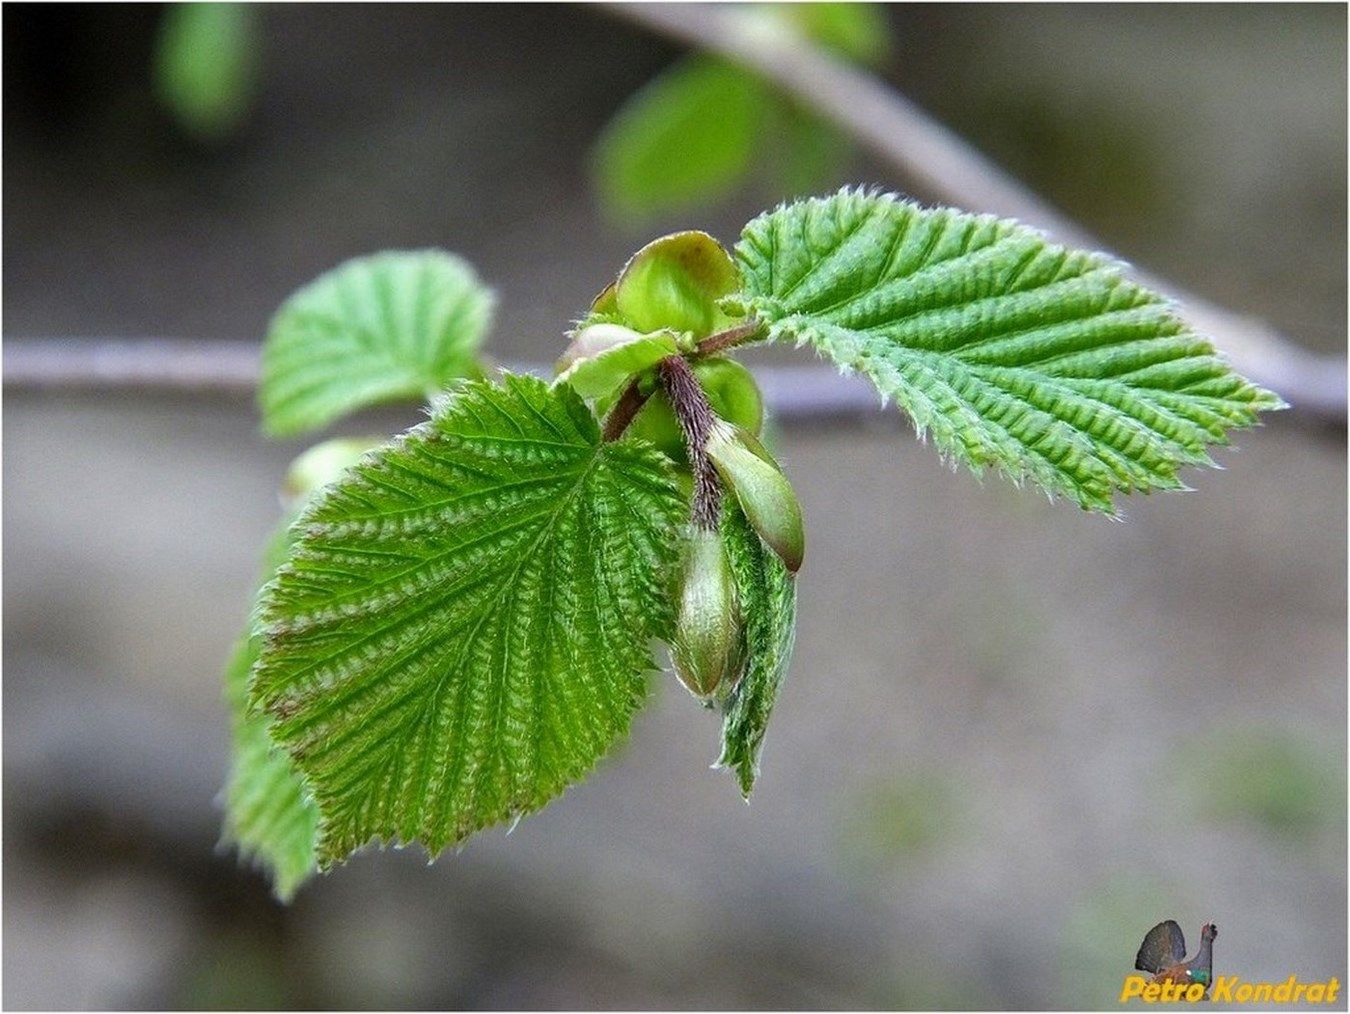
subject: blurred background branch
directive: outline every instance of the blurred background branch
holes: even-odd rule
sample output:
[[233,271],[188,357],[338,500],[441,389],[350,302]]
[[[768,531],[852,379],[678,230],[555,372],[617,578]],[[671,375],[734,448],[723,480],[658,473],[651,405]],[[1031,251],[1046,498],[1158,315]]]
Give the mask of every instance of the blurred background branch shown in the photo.
[[[250,341],[206,341],[179,339],[81,339],[6,341],[4,352],[4,385],[25,390],[101,391],[127,389],[251,395],[257,385],[260,364],[258,344]],[[786,421],[836,417],[873,411],[879,403],[873,387],[859,377],[844,377],[827,365],[756,365],[756,376],[775,418]],[[510,361],[500,364],[507,369],[548,377],[553,371],[547,364]]]
[[[1064,244],[1106,250],[1108,245],[1043,200],[874,74],[833,57],[821,47],[804,46],[796,35],[776,29],[772,20],[754,17],[731,5],[610,3],[601,5],[615,15],[661,35],[720,56],[757,73],[843,128],[880,156],[925,197],[979,212],[991,212],[1039,227]],[[1189,323],[1212,339],[1239,371],[1280,394],[1297,409],[1344,421],[1347,401],[1346,358],[1308,352],[1263,321],[1230,311],[1146,271],[1134,270],[1135,277],[1179,302]]]
[[[881,26],[849,21],[812,23],[734,5],[608,3],[597,9],[727,63],[686,65],[647,98],[668,121],[680,123],[679,111],[707,120],[697,89],[714,89],[721,101],[714,120],[730,115],[724,90],[748,87],[726,74],[748,72],[779,90],[802,111],[778,110],[780,122],[821,146],[835,129],[854,136],[924,198],[1015,218],[1036,226],[1066,244],[1100,250],[1110,246],[1052,206],[884,81],[873,69],[877,48],[886,46]],[[91,339],[5,342],[4,383],[9,388],[115,388],[247,391],[256,383],[258,349],[253,343]],[[1343,424],[1347,407],[1346,358],[1308,351],[1260,319],[1230,311],[1147,271],[1133,272],[1141,281],[1177,300],[1190,323],[1209,336],[1241,372],[1284,396],[1301,415]],[[742,129],[719,139],[729,160],[718,178],[684,178],[690,167],[672,169],[666,156],[662,171],[676,176],[653,178],[644,153],[653,141],[638,115],[621,118],[602,140],[597,162],[606,199],[648,201],[651,209],[680,195],[682,187],[707,197],[745,168],[744,159],[756,144],[754,104]],[[783,418],[868,411],[875,403],[860,384],[838,378],[824,366],[776,369],[770,395]],[[190,23],[168,38],[193,41]]]

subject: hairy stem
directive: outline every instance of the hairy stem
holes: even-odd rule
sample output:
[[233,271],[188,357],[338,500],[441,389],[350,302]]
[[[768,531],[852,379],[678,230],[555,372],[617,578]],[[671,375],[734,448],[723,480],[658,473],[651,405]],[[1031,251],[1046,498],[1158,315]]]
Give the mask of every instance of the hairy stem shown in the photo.
[[611,442],[620,438],[650,396],[640,390],[639,381],[635,378],[628,386],[607,416],[603,425],[602,436],[604,441]]
[[658,364],[659,377],[684,435],[689,460],[694,479],[694,491],[690,518],[697,529],[716,530],[719,521],[721,500],[721,484],[706,449],[716,416],[702,388],[687,361],[679,356],[670,356]]
[[735,347],[762,339],[767,333],[767,328],[756,319],[747,323],[712,335],[701,340],[695,347],[694,354],[696,358],[714,355]]

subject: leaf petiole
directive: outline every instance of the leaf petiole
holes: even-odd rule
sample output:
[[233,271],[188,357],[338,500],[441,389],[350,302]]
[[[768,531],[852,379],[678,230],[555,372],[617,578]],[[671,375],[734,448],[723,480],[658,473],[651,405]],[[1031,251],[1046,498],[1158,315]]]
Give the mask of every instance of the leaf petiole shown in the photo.
[[768,332],[767,325],[757,320],[752,320],[746,323],[709,336],[696,344],[692,358],[697,359],[719,354],[730,349],[767,338]]
[[603,442],[613,442],[621,437],[651,395],[650,391],[644,392],[641,385],[641,377],[635,377],[628,385],[604,421],[602,432]]

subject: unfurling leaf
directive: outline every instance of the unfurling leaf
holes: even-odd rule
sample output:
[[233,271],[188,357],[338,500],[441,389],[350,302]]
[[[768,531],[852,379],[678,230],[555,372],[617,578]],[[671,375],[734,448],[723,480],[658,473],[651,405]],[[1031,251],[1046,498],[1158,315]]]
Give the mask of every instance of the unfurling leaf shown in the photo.
[[733,576],[742,622],[741,670],[738,681],[723,703],[722,749],[717,765],[734,771],[743,794],[748,798],[759,772],[759,759],[770,716],[790,661],[795,628],[796,582],[776,554],[768,549],[734,504],[725,504],[721,526],[722,542]]
[[667,459],[640,442],[602,443],[595,418],[571,387],[508,375],[500,385],[470,381],[436,406],[431,418],[324,490],[299,519],[297,548],[264,595],[265,646],[253,679],[253,699],[273,716],[272,734],[304,772],[320,808],[320,865],[327,865],[369,842],[419,841],[431,855],[487,826],[535,811],[589,770],[626,730],[652,666],[649,640],[670,637],[673,617],[668,582],[677,558],[677,535],[688,509]]
[[607,322],[579,325],[571,334],[572,340],[555,364],[555,374],[560,375],[580,362],[592,359],[643,338],[641,333],[620,324]]
[[1014,480],[1031,478],[1052,494],[1062,494],[1086,508],[1114,514],[1113,493],[1183,488],[1177,472],[1184,465],[1211,464],[1206,445],[1227,443],[1227,429],[1254,425],[1258,410],[1282,407],[1280,400],[1234,373],[1206,340],[1190,331],[1163,298],[1129,281],[1115,261],[1049,244],[1040,233],[1013,222],[946,209],[928,210],[890,195],[845,190],[833,196],[797,202],[761,216],[748,224],[735,251],[745,282],[740,306],[767,324],[771,338],[811,345],[845,369],[861,371],[911,416],[920,434],[931,432],[940,451],[977,469],[991,464]]
[[734,679],[739,658],[740,626],[732,572],[718,530],[694,529],[687,542],[675,632],[671,645],[671,656],[677,676],[690,692],[700,698],[709,698],[728,680]]
[[[563,369],[558,373],[557,382],[570,384],[585,400],[612,399],[634,375],[653,367],[662,359],[679,352],[674,336],[668,331],[644,336],[620,325],[599,323],[581,329],[559,363]],[[625,331],[629,337],[619,341]]]
[[477,354],[491,317],[495,299],[466,262],[446,252],[426,250],[411,252],[387,252],[348,261],[298,291],[285,302],[272,321],[264,348],[259,400],[267,433],[281,437],[319,428],[361,407],[403,399],[429,399],[460,378],[479,374]]

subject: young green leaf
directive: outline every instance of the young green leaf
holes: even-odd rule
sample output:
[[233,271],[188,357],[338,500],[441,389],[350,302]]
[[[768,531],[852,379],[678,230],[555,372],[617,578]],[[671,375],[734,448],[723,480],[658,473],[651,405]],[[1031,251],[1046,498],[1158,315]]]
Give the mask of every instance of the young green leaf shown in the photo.
[[991,464],[1017,482],[1025,477],[1090,509],[1114,514],[1113,493],[1184,488],[1176,473],[1183,465],[1212,464],[1205,447],[1227,442],[1227,429],[1254,425],[1259,410],[1283,407],[1280,399],[1236,375],[1204,339],[1190,331],[1163,298],[1127,280],[1120,265],[1096,254],[1065,250],[1018,223],[944,209],[927,210],[891,195],[844,190],[834,196],[797,202],[758,217],[747,226],[736,251],[746,285],[739,303],[769,326],[770,338],[811,345],[845,369],[861,371],[911,416],[920,434],[931,432],[940,450],[976,470]]
[[[241,854],[268,869],[276,896],[287,902],[315,869],[314,856],[318,830],[318,813],[291,758],[272,743],[267,715],[248,709],[248,676],[260,653],[263,636],[252,620],[227,664],[225,676],[226,699],[231,715],[233,747],[231,768],[224,794],[226,813],[224,839],[236,844]],[[291,544],[285,527],[271,540],[264,565],[269,577],[284,560]]]
[[368,842],[419,841],[431,855],[487,826],[535,811],[589,770],[627,728],[653,664],[648,641],[671,634],[672,608],[667,578],[676,563],[676,535],[689,508],[666,458],[635,440],[602,444],[596,419],[571,387],[508,375],[499,387],[482,380],[465,384],[435,407],[431,418],[327,487],[301,516],[297,549],[264,596],[266,642],[253,678],[253,699],[274,717],[273,736],[294,758],[312,786],[321,813],[320,864],[328,865]]
[[281,437],[319,428],[361,407],[392,400],[429,398],[460,378],[478,373],[477,352],[491,319],[495,299],[468,264],[456,256],[436,250],[388,252],[350,260],[299,290],[283,304],[271,323],[264,349],[259,400],[266,432]]
[[607,207],[619,216],[634,218],[686,207],[729,191],[741,181],[752,162],[768,88],[751,74],[722,61],[704,57],[683,60],[647,84],[622,107],[600,137],[594,159],[599,194]]
[[776,554],[767,548],[734,504],[724,504],[721,534],[732,573],[743,622],[744,668],[738,683],[723,706],[724,716],[721,753],[716,766],[733,770],[744,796],[749,797],[759,771],[759,759],[769,719],[792,653],[795,626],[796,586],[793,578]]

